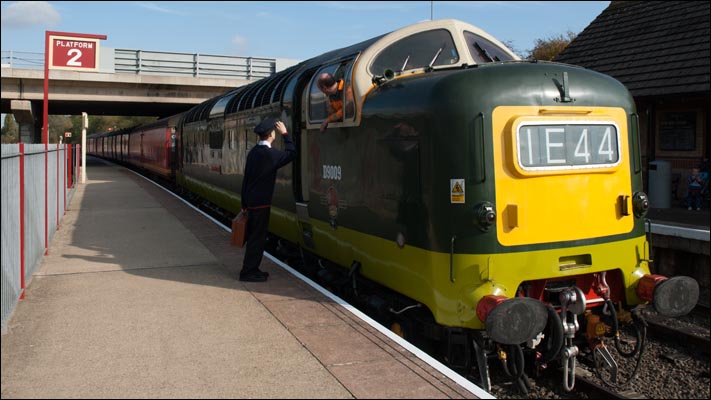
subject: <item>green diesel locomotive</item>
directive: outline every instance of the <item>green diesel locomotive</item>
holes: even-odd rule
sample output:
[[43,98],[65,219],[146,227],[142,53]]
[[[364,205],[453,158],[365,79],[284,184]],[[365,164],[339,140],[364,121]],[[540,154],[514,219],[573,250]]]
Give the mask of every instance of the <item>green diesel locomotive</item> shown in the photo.
[[[326,283],[380,311],[384,320],[403,336],[432,345],[450,365],[477,369],[483,386],[489,389],[488,359],[507,357],[510,375],[521,384],[525,366],[532,369],[553,361],[563,363],[565,387],[573,389],[576,354],[589,350],[610,370],[617,369],[604,340],[616,340],[623,324],[639,326],[643,308],[678,317],[695,307],[699,285],[691,278],[650,275],[650,250],[644,226],[648,202],[643,190],[638,125],[634,102],[626,88],[614,78],[575,66],[546,62],[522,61],[499,41],[472,25],[456,20],[440,20],[419,23],[322,55],[198,105],[177,118],[167,119],[162,134],[176,134],[169,174],[180,185],[227,210],[237,213],[246,156],[257,140],[252,129],[266,116],[280,118],[296,138],[299,159],[278,174],[270,227],[273,235],[344,271],[344,279],[331,278],[332,272],[319,273]],[[337,93],[328,95],[319,88],[318,78],[327,72],[339,83]],[[373,284],[361,286],[357,277]]]

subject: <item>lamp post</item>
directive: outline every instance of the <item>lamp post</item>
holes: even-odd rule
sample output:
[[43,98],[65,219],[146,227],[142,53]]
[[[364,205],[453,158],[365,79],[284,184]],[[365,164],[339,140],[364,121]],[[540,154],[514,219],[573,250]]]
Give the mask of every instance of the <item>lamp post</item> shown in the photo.
[[82,129],[81,152],[82,153],[81,160],[81,168],[80,181],[83,185],[86,181],[86,131],[88,127],[88,116],[86,112],[82,112]]

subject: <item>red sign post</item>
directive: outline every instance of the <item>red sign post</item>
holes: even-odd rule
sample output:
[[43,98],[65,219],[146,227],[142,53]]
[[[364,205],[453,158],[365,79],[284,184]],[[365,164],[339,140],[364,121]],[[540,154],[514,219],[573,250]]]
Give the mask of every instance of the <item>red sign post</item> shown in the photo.
[[[48,250],[48,136],[48,103],[49,69],[58,69],[88,71],[97,71],[99,64],[99,41],[107,39],[106,35],[83,34],[59,32],[45,31],[45,55],[44,78],[43,117],[42,139],[45,149],[45,255]],[[57,226],[58,224],[58,213],[57,209]],[[59,153],[57,150],[57,158]]]

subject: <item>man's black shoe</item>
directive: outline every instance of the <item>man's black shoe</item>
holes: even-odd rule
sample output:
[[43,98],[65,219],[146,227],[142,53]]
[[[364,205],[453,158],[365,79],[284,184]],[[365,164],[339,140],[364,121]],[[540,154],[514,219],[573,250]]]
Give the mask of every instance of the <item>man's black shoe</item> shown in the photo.
[[269,274],[265,272],[260,271],[256,271],[248,274],[240,274],[239,280],[241,281],[250,282],[263,282],[267,280]]

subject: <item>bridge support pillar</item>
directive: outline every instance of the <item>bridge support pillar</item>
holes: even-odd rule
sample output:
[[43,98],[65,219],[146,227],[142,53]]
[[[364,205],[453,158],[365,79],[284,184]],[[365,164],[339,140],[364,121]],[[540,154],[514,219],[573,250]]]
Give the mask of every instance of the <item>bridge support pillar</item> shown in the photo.
[[41,117],[34,111],[41,109],[41,104],[27,100],[11,100],[11,110],[18,125],[19,137],[19,141],[23,143],[41,143],[41,134],[42,124]]

